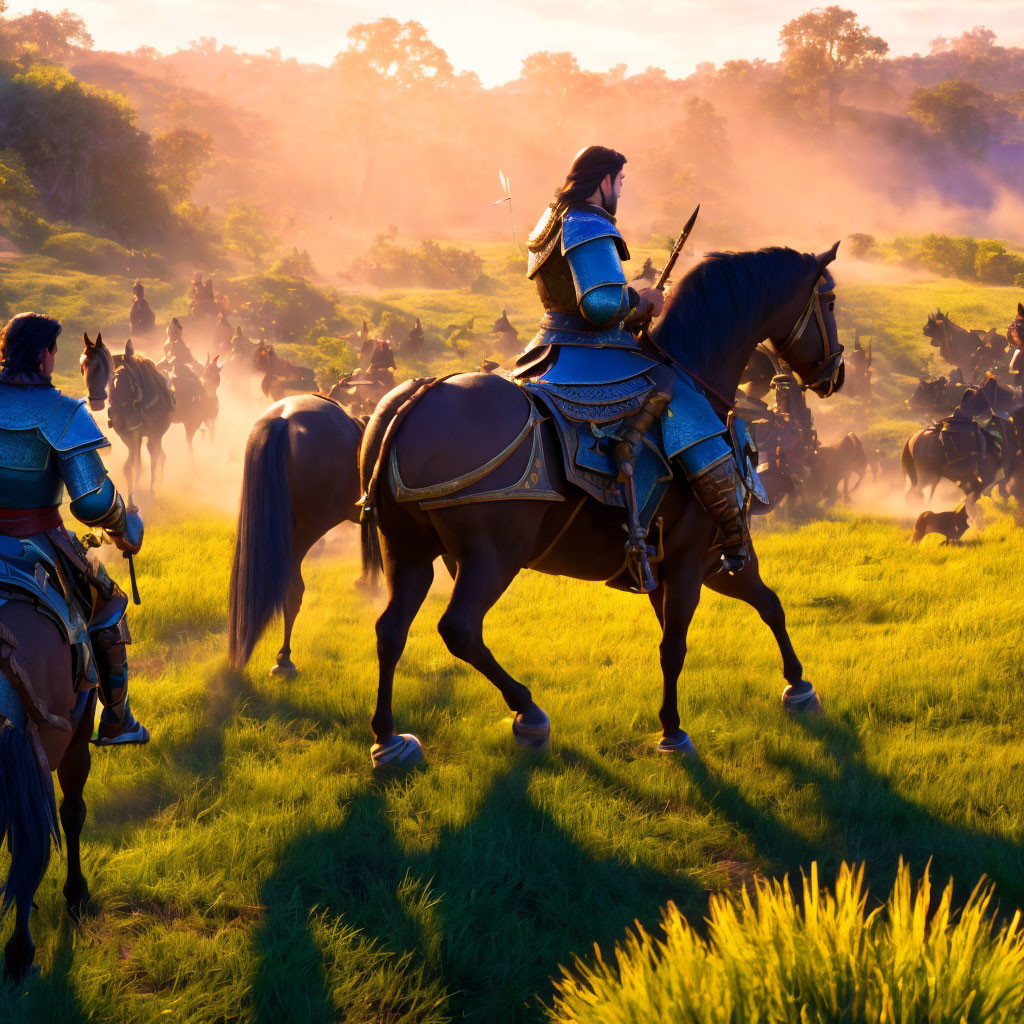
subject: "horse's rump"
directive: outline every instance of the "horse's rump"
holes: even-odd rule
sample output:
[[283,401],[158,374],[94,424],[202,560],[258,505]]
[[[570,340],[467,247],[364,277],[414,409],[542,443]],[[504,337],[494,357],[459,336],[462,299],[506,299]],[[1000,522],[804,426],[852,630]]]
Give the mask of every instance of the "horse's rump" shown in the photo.
[[539,428],[544,419],[520,388],[506,379],[489,374],[460,374],[438,383],[418,399],[393,432],[382,458],[386,461],[378,475],[398,504],[413,502],[425,510],[486,501],[519,500],[562,501],[564,497],[552,488],[547,471],[551,460]]

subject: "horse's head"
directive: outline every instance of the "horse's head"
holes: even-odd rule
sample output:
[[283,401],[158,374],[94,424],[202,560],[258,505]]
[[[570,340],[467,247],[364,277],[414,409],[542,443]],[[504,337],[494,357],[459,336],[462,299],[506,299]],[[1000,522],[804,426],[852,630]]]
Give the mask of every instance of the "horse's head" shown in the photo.
[[142,426],[142,414],[141,410],[142,394],[140,386],[133,368],[129,352],[129,359],[124,359],[114,372],[110,386],[110,398],[108,410],[109,425],[120,435],[132,432]]
[[103,342],[101,334],[97,334],[95,342],[90,339],[87,333],[83,332],[83,352],[80,358],[80,370],[85,379],[90,407],[94,410],[101,410],[107,398],[107,389],[112,374],[113,366],[111,354]]
[[840,343],[834,314],[836,293],[835,282],[828,267],[835,259],[839,245],[838,241],[832,248],[818,255],[806,257],[807,269],[792,299],[781,306],[768,322],[768,334],[771,348],[790,368],[803,386],[823,398],[830,397],[842,388],[845,378],[843,347]]
[[203,368],[202,379],[204,385],[207,391],[211,394],[215,394],[219,386],[221,379],[220,355],[219,354],[211,358],[208,354]]

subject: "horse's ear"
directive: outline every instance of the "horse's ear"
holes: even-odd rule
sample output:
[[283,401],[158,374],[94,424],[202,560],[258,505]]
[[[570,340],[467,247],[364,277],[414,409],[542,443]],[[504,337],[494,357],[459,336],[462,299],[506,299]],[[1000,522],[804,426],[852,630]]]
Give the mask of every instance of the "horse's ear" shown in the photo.
[[96,339],[95,344],[98,349],[102,344],[102,333],[98,331]]
[[133,343],[130,337],[126,342],[124,352],[125,357],[134,357],[134,348]]
[[833,262],[836,258],[838,249],[841,241],[838,241],[828,250],[815,256],[818,267],[819,273],[823,273],[827,266]]
[[1019,316],[1024,317],[1024,304],[1018,301],[1017,311]]
[[87,332],[83,331],[83,338],[84,348],[88,349],[93,347],[93,343],[89,337]]

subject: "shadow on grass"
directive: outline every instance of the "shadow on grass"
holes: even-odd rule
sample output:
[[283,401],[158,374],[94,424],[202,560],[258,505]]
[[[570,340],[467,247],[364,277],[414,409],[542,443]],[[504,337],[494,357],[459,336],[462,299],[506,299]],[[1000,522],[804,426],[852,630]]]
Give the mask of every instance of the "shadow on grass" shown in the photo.
[[70,920],[62,922],[60,938],[51,962],[45,965],[45,972],[18,985],[0,980],[0,1019],[7,1024],[38,1024],[43,1021],[64,1024],[85,1024],[94,1018],[80,1003],[71,980],[71,970],[74,954],[73,926]]
[[931,860],[931,875],[941,886],[952,876],[958,899],[962,904],[983,875],[992,880],[1005,904],[1024,905],[1024,844],[944,820],[896,791],[888,779],[868,766],[862,738],[851,715],[839,718],[799,719],[800,726],[821,742],[819,755],[806,759],[784,750],[771,756],[774,766],[789,773],[794,785],[815,787],[828,837],[815,843],[796,832],[765,807],[754,803],[705,763],[688,760],[680,763],[710,808],[742,830],[774,874],[796,877],[816,859],[826,879],[835,873],[841,861],[864,864],[869,891],[880,898],[891,889],[901,856],[918,877]]
[[[407,850],[399,843],[387,798],[389,785],[403,785],[402,778],[374,783],[346,806],[346,820],[340,828],[297,838],[261,891],[261,903],[267,907],[266,923],[257,936],[260,963],[254,994],[259,1024],[277,1024],[288,1006],[297,1004],[311,1023],[370,1017],[396,1022],[459,1019],[491,1022],[538,1019],[553,976],[577,954],[589,955],[595,942],[610,947],[636,919],[655,927],[665,901],[693,902],[699,891],[691,881],[585,850],[536,804],[529,793],[535,772],[562,768],[523,756],[508,774],[495,779],[471,821],[443,831],[429,850]],[[366,974],[360,987],[347,986],[336,969],[324,970],[331,955],[317,943],[311,908],[361,930],[364,956],[384,950],[405,965],[403,984],[386,986],[391,1002],[382,1000],[381,979]],[[440,1014],[434,1017],[424,1009],[441,999]],[[360,972],[359,955],[342,970]],[[574,763],[584,767],[594,763],[579,757]]]

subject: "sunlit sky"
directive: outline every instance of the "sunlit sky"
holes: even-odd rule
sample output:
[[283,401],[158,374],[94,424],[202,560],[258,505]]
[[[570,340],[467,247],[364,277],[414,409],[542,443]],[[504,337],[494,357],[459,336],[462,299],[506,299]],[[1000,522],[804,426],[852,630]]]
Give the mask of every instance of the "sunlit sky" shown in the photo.
[[[56,12],[68,6],[83,17],[99,49],[129,50],[145,44],[169,53],[200,37],[209,36],[252,53],[278,46],[285,57],[328,63],[346,44],[345,32],[354,24],[386,15],[423,22],[434,41],[446,50],[457,70],[476,71],[486,86],[516,78],[522,58],[537,50],[572,50],[583,67],[601,71],[623,62],[633,74],[654,64],[674,76],[686,76],[700,61],[722,62],[732,58],[778,57],[778,28],[786,21],[821,3],[805,0],[547,0],[377,0],[111,0],[9,0],[9,15],[40,8]],[[966,2],[931,2],[924,0],[848,0],[840,4],[857,10],[862,22],[888,41],[894,54],[928,53],[930,41],[937,36],[955,36],[979,24],[993,29],[1003,45],[1024,46],[1024,21],[1021,0],[970,0]]]

